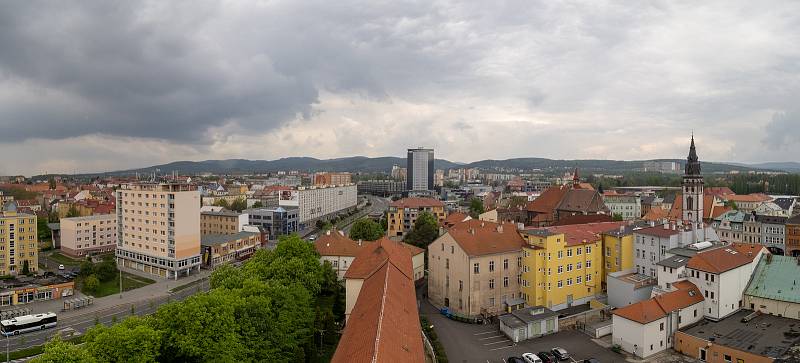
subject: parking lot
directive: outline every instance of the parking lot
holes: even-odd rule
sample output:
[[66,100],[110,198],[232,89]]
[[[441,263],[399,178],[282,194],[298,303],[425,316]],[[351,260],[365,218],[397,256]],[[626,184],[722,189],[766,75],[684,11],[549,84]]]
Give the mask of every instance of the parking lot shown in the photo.
[[555,334],[520,342],[515,344],[500,332],[496,324],[478,325],[456,322],[445,317],[425,299],[420,300],[420,313],[426,316],[432,325],[445,349],[450,362],[458,363],[469,362],[504,363],[509,356],[520,356],[525,352],[537,353],[543,351],[549,351],[555,347],[561,347],[567,350],[576,361],[594,357],[603,363],[619,363],[626,362],[625,357],[600,346],[591,340],[589,336],[574,330],[562,331]]

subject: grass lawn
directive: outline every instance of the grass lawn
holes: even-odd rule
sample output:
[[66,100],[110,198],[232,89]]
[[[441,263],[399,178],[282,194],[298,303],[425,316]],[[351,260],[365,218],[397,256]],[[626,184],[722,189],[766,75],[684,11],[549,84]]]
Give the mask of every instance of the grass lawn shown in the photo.
[[49,259],[57,262],[66,266],[79,266],[82,261],[83,263],[83,260],[74,259],[64,255],[58,252],[56,252],[46,257]]
[[[119,293],[119,274],[116,274],[114,279],[104,282],[101,281],[96,291],[93,292],[85,291],[81,280],[79,284],[81,292],[98,298]],[[128,291],[154,283],[154,280],[123,272],[122,274],[123,278],[123,285],[124,291]]]

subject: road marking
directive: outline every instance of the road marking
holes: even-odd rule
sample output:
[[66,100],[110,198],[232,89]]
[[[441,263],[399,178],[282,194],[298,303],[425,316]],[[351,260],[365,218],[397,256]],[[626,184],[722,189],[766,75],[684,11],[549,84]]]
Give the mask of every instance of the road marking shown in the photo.
[[[510,346],[496,348],[490,349],[489,350],[489,351],[493,351],[505,349],[511,348],[514,346],[512,345],[508,345]],[[505,363],[505,360],[504,361]]]
[[485,346],[497,344],[503,343],[507,343],[510,341],[506,340],[503,340],[501,341],[489,343],[484,343],[483,345]]
[[501,335],[495,335],[497,336],[493,336],[484,338],[480,338],[479,340],[486,340],[500,337],[504,337]]
[[485,334],[496,333],[496,331],[488,331],[486,332],[476,333],[472,335],[481,335]]

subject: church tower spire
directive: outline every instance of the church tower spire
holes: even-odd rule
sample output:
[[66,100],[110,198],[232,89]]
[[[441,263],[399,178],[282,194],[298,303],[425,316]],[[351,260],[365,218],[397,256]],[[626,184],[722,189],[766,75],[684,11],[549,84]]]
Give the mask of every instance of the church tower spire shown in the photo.
[[692,134],[690,146],[682,182],[682,216],[683,220],[691,222],[696,226],[703,224],[704,210],[704,183],[699,160],[696,150],[695,142]]

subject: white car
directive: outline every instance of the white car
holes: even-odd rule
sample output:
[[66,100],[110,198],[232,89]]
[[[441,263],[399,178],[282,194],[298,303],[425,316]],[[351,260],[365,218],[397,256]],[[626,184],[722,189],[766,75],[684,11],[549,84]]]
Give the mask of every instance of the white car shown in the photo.
[[61,263],[58,267],[59,270],[65,270],[65,266],[62,264]]
[[521,355],[523,359],[526,363],[542,363],[542,360],[536,354],[532,353],[525,353]]

